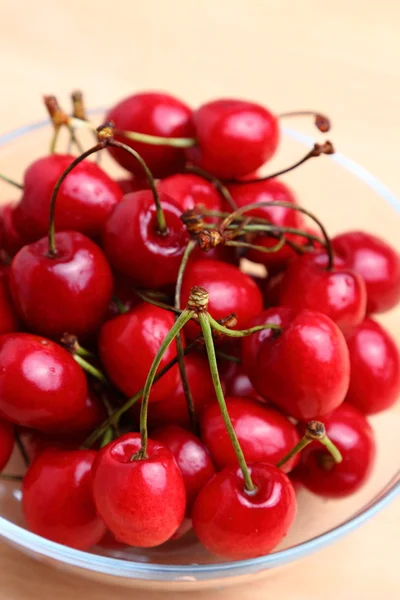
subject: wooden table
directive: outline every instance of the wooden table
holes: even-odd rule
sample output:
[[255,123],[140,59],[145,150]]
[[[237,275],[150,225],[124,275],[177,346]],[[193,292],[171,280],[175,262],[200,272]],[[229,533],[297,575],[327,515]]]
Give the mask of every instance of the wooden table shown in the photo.
[[[2,4],[0,24],[0,76],[2,81],[0,99],[0,132],[43,117],[40,94],[55,93],[63,103],[73,88],[85,89],[88,105],[105,105],[137,89],[167,89],[195,104],[209,97],[225,95],[243,96],[260,100],[281,111],[296,108],[317,108],[334,116],[334,137],[337,147],[371,170],[400,195],[398,101],[400,90],[400,5],[394,0],[367,3],[360,0],[339,0],[323,3],[316,0],[184,0],[150,0],[143,2],[92,0],[43,0],[38,3],[15,0]],[[393,600],[400,597],[400,580],[398,568],[398,541],[400,533],[400,503],[396,502],[360,530],[339,543],[248,589],[203,594],[209,600],[229,597],[236,600],[278,598],[282,600],[364,600],[382,598]],[[143,595],[128,590],[120,591],[80,580],[42,566],[0,543],[0,599],[69,599],[73,596],[90,600],[139,598]]]

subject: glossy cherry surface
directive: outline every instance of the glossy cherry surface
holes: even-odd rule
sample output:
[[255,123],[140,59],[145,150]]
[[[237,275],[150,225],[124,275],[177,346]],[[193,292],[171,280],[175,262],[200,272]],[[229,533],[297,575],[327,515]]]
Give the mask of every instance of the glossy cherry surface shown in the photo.
[[80,450],[72,451],[49,449],[42,452],[33,462],[28,469],[23,482],[23,509],[25,518],[29,528],[35,533],[58,543],[82,550],[87,550],[100,541],[106,532],[106,527],[97,513],[92,499],[91,482],[91,472],[96,452],[89,450]]
[[361,231],[350,231],[337,236],[332,241],[335,252],[344,259],[348,267],[360,274],[365,279],[367,294],[367,313],[380,313],[385,312],[397,305],[400,300],[400,256],[397,251],[386,242],[377,236]]
[[104,250],[113,267],[122,273],[132,278],[145,288],[158,288],[170,284],[175,283],[182,256],[189,239],[188,234],[180,218],[181,210],[175,202],[164,194],[160,194],[160,200],[163,209],[168,230],[166,234],[159,234],[157,225],[156,212],[153,196],[151,190],[146,190],[126,195],[116,208],[106,224],[103,237]]
[[326,449],[317,442],[313,442],[302,451],[300,463],[296,472],[301,482],[310,490],[318,495],[337,498],[349,495],[358,490],[365,482],[370,474],[375,458],[376,449],[372,430],[364,415],[354,407],[345,402],[324,419],[327,435],[340,451],[344,459],[340,464],[335,463]]
[[[257,285],[250,276],[242,272],[236,266],[219,261],[203,259],[191,262],[187,267],[183,279],[181,298],[181,306],[184,307],[189,297],[190,291],[193,286],[203,286],[209,293],[209,312],[216,321],[234,312],[238,320],[236,328],[243,329],[252,318],[260,313],[263,307],[262,295]],[[191,338],[196,337],[200,332],[198,325],[190,321],[184,329]]]
[[[198,207],[211,211],[222,211],[222,201],[221,196],[211,183],[198,175],[189,173],[176,174],[162,180],[158,185],[159,191],[165,193],[175,201],[180,207],[182,212]],[[213,220],[209,218],[206,220]]]
[[27,240],[17,231],[15,223],[15,218],[14,216],[16,207],[16,203],[7,203],[0,207],[0,243],[1,249],[5,251],[8,256],[12,257],[25,244]]
[[5,265],[0,265],[0,334],[19,331],[21,327],[19,319],[14,307],[9,287],[9,267]]
[[[113,121],[117,130],[138,132],[161,137],[193,137],[192,113],[191,109],[179,99],[165,93],[147,92],[135,94],[124,99],[109,110],[106,117],[106,121]],[[140,154],[155,177],[164,177],[181,169],[186,161],[183,149],[168,146],[147,144],[133,141],[128,138],[116,135],[116,139],[132,147]],[[141,176],[143,171],[137,161],[126,152],[120,149],[110,147],[109,151],[121,166],[135,174]]]
[[0,419],[0,472],[4,469],[8,462],[11,456],[14,446],[14,426],[6,420]]
[[[227,397],[226,402],[229,414],[237,436],[247,462],[264,462],[275,464],[287,454],[298,442],[300,438],[295,426],[289,420],[276,409],[249,398],[233,397]],[[213,405],[203,411],[200,422],[201,438],[209,450],[214,462],[219,469],[229,466],[237,466],[237,459],[232,444],[222,418],[220,409],[218,405]],[[290,472],[298,462],[298,455],[286,462],[283,468],[284,472]]]
[[[161,344],[174,323],[174,316],[171,312],[147,303],[142,303],[129,312],[107,321],[100,330],[99,337],[99,352],[101,361],[112,382],[127,396],[132,396],[144,386],[148,372],[155,356]],[[159,382],[155,383],[151,390],[150,401],[158,401],[166,399],[173,393],[178,384],[179,373],[177,368],[168,371]],[[176,356],[176,344],[171,344],[165,353],[160,364],[160,370]]]
[[195,502],[193,512],[193,527],[201,543],[211,552],[219,556],[233,560],[248,559],[267,554],[285,537],[296,516],[296,498],[294,489],[289,479],[281,469],[266,463],[249,464],[252,480],[257,489],[256,493],[249,494],[245,491],[242,473],[238,467],[228,467],[213,477],[202,489]]
[[215,473],[215,468],[207,449],[203,443],[192,433],[182,428],[175,425],[166,425],[152,431],[151,435],[152,439],[157,441],[168,447],[172,453],[181,472],[186,490],[187,506],[187,512],[190,514],[192,506],[198,494],[202,488],[211,478]]
[[373,414],[389,408],[396,402],[400,393],[400,354],[395,342],[389,333],[378,323],[368,317],[353,332],[347,339],[351,366],[350,383],[346,400],[366,414]]
[[149,183],[146,177],[144,176],[133,176],[126,178],[116,180],[116,184],[117,183],[121,189],[124,195],[134,192],[140,191],[145,189],[149,189]]
[[163,444],[150,440],[148,441],[147,458],[132,461],[132,457],[140,450],[140,434],[130,433],[107,445],[98,453],[93,470],[93,496],[98,512],[117,540],[137,547],[153,547],[165,542],[174,534],[183,521],[186,505],[186,494],[182,475],[170,450]]
[[[122,191],[116,182],[95,162],[88,160],[84,160],[75,167],[68,175],[62,184],[57,197],[55,213],[55,223],[57,231],[73,230],[78,231],[90,237],[97,237],[101,232],[107,218],[122,196]],[[16,207],[14,221],[18,231],[28,241],[35,241],[46,235],[49,225],[49,215],[51,196],[58,179],[75,158],[75,156],[52,154],[39,159],[32,163],[25,173],[23,194],[20,202]]]
[[[208,361],[204,356],[195,353],[191,353],[184,358],[187,377],[195,408],[196,417],[198,418],[205,407],[216,402],[216,398]],[[185,396],[180,377],[178,375],[178,380],[175,387],[170,393],[165,402],[157,402],[150,405],[148,415],[150,426],[157,427],[166,424],[174,424],[189,429],[191,426]],[[136,406],[134,412],[137,417],[140,407]],[[171,371],[178,372],[175,366]],[[167,375],[162,378],[164,380]]]
[[348,332],[361,323],[365,317],[367,297],[365,283],[361,276],[345,267],[343,261],[337,257],[333,269],[327,269],[328,261],[327,253],[323,251],[318,251],[314,253],[307,253],[293,260],[285,272],[280,288],[280,304],[297,310],[306,309],[323,313],[330,317],[343,332]]
[[283,327],[280,332],[267,329],[242,339],[242,360],[252,382],[260,394],[269,399],[291,416],[298,419],[309,420],[328,413],[341,404],[345,397],[349,385],[350,371],[349,355],[343,334],[331,319],[323,314],[304,310],[298,311],[285,307],[269,308],[251,322],[251,326],[272,323]]
[[46,431],[55,431],[71,423],[85,407],[87,396],[87,384],[83,371],[68,352],[53,342],[38,336],[22,333],[0,335],[0,415],[17,424]]
[[[276,179],[272,179],[255,183],[231,185],[228,188],[234,201],[239,208],[255,203],[268,202],[288,202],[296,206],[298,204],[295,196],[291,189],[284,183]],[[261,217],[276,225],[295,228],[302,228],[303,218],[300,212],[287,207],[273,206],[271,207],[262,207],[249,211],[245,216]],[[251,261],[265,265],[271,271],[278,271],[286,266],[289,260],[297,256],[290,246],[286,245],[276,252],[266,253],[251,249],[246,252],[246,257]],[[278,240],[261,234],[253,236],[252,243],[269,248],[275,246]],[[293,234],[286,234],[287,239],[300,243],[303,242],[303,238]]]
[[20,316],[30,329],[46,336],[58,339],[66,332],[82,337],[94,332],[104,319],[112,293],[112,273],[104,254],[97,245],[88,238],[77,232],[60,232],[55,235],[57,254],[54,258],[48,256],[48,240],[44,238],[22,248],[14,258],[10,270],[10,286],[13,299]]
[[275,116],[265,108],[255,103],[236,99],[220,99],[203,104],[193,114],[193,120],[198,144],[186,150],[188,160],[223,179],[237,178],[247,175],[262,165],[274,154],[279,142],[279,128]]

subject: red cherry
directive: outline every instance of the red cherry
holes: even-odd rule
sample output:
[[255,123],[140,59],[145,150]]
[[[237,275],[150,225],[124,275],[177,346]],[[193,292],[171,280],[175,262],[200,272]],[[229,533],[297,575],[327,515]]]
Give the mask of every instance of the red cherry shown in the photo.
[[[275,464],[287,454],[299,441],[299,436],[295,426],[283,415],[277,410],[249,398],[232,397],[226,399],[229,414],[240,444],[247,462],[266,462]],[[201,415],[201,438],[209,450],[213,460],[219,469],[229,466],[236,466],[237,460],[218,405],[209,406]],[[296,456],[283,465],[285,473],[291,471],[298,462],[298,457]]]
[[[55,214],[55,225],[57,231],[73,230],[78,231],[90,237],[95,237],[99,236],[106,220],[123,195],[122,191],[116,182],[112,179],[94,162],[86,160],[78,164],[63,182],[58,193]],[[72,162],[75,157],[68,155],[60,155],[52,154],[37,160],[26,170],[24,178],[24,188],[22,198],[15,210],[15,222],[17,229],[25,240],[36,241],[47,234],[49,226],[49,213],[51,196],[56,183],[61,175]]]
[[86,434],[74,436],[76,435],[74,433],[71,437],[71,425],[69,425],[69,434],[61,433],[44,432],[33,429],[22,427],[18,427],[18,432],[26,452],[31,462],[41,453],[46,450],[53,449],[71,451],[78,450],[85,440]]
[[157,228],[156,210],[152,193],[149,189],[126,195],[106,223],[103,238],[104,250],[112,265],[119,271],[132,278],[145,288],[159,288],[175,282],[184,250],[189,240],[189,236],[180,218],[181,210],[169,197],[161,192],[160,199],[164,213],[168,231],[165,235],[158,233]]
[[114,273],[113,280],[114,284],[112,297],[109,302],[106,317],[107,320],[121,314],[121,305],[125,312],[126,312],[137,306],[142,300],[135,294],[135,283],[130,279],[118,273]]
[[220,178],[227,179],[242,177],[254,171],[272,157],[278,145],[279,137],[279,130],[276,118],[265,108],[252,102],[230,99],[221,99],[205,103],[193,113],[193,118],[198,144],[186,150],[187,157],[190,162],[203,168]]
[[[206,358],[198,354],[192,353],[185,357],[185,364],[187,377],[195,408],[196,416],[199,417],[203,408],[216,402],[215,392],[208,362]],[[150,405],[148,414],[149,424],[154,427],[156,427],[167,424],[174,424],[186,428],[191,428],[185,396],[180,377],[178,377],[178,381],[165,402],[157,402]],[[135,416],[140,408],[137,406],[134,412]],[[176,367],[169,372],[173,371],[177,372]]]
[[0,335],[0,414],[16,424],[48,431],[55,431],[71,423],[85,407],[87,395],[87,385],[83,371],[68,352],[56,344],[41,337],[23,333]]
[[145,189],[149,189],[149,185],[148,181],[146,177],[134,176],[136,177],[132,177],[116,180],[116,182],[122,191],[123,195],[134,192],[140,191]]
[[139,460],[131,460],[141,447],[139,434],[129,433],[104,447],[99,453],[93,466],[93,496],[98,512],[118,541],[140,547],[152,547],[162,544],[172,536],[183,521],[186,505],[185,488],[181,473],[170,450],[164,445],[154,441],[148,440],[147,458]]
[[344,460],[338,464],[334,462],[331,456],[322,445],[314,441],[302,451],[300,464],[297,470],[297,474],[303,484],[314,493],[322,496],[338,498],[352,494],[364,484],[370,473],[374,462],[376,449],[372,430],[364,415],[351,405],[344,403],[324,419],[327,435],[340,451]]
[[280,332],[267,329],[242,339],[242,360],[252,382],[260,394],[269,399],[290,415],[298,419],[309,420],[330,412],[342,403],[349,385],[350,371],[349,355],[343,335],[334,322],[325,315],[304,310],[298,312],[283,306],[266,310],[248,325],[252,326],[270,323],[283,327]]
[[16,205],[15,203],[8,203],[0,207],[0,231],[1,249],[5,251],[10,256],[14,256],[26,242],[24,238],[17,230],[14,222]]
[[345,268],[342,259],[335,258],[333,269],[327,269],[328,259],[326,251],[318,251],[314,253],[309,253],[299,257],[290,264],[284,275],[280,288],[280,304],[297,310],[306,309],[323,313],[329,316],[343,332],[348,332],[361,323],[365,316],[367,298],[364,280],[355,271]]
[[0,472],[3,471],[9,460],[13,451],[14,445],[14,426],[10,423],[4,420],[0,419]]
[[[280,201],[278,202],[288,202],[296,206],[298,204],[293,193],[287,185],[275,178],[261,182],[227,186],[238,208],[255,203]],[[275,225],[296,228],[303,228],[303,218],[300,212],[287,207],[273,206],[271,207],[261,207],[248,212],[244,215],[265,218]],[[264,264],[269,270],[275,272],[285,267],[296,255],[290,246],[286,245],[276,252],[266,253],[251,249],[246,254],[246,258],[254,262]],[[268,247],[276,246],[277,240],[260,234],[254,237],[252,244]],[[286,234],[287,239],[300,243],[304,241],[302,237],[292,234]]]
[[[189,263],[184,275],[181,296],[181,306],[185,306],[189,296],[192,286],[203,286],[209,293],[209,311],[213,318],[217,320],[227,316],[234,312],[238,320],[237,329],[245,328],[252,318],[260,313],[263,307],[262,295],[256,283],[247,275],[234,266],[220,261],[203,259]],[[190,338],[196,337],[200,331],[198,325],[191,321],[186,325],[185,330]]]
[[[138,132],[150,135],[173,138],[180,137],[192,137],[193,131],[192,118],[192,111],[188,106],[176,98],[165,93],[147,92],[132,95],[126,98],[110,109],[106,117],[106,121],[113,121],[117,130]],[[115,139],[121,141],[133,148],[140,154],[155,177],[164,177],[179,170],[184,166],[185,161],[184,150],[169,146],[147,144],[134,141],[116,134]],[[142,175],[142,171],[136,160],[126,152],[118,148],[110,147],[109,151],[114,158],[121,166],[135,174]]]
[[266,278],[264,283],[263,292],[264,297],[266,306],[268,307],[279,306],[280,302],[281,287],[285,272],[281,271]]
[[[219,360],[219,364],[218,364],[221,383],[224,390],[225,396],[234,397],[245,397],[255,399],[265,403],[265,399],[258,394],[251,382],[243,363],[238,363],[228,360]],[[228,353],[238,357],[241,357],[241,350],[240,341],[237,340],[238,344],[237,346],[231,343],[229,348]]]
[[200,541],[210,552],[228,559],[235,560],[247,559],[267,554],[285,537],[296,516],[296,497],[294,489],[288,477],[277,467],[263,462],[249,465],[252,480],[258,491],[250,494],[245,491],[242,473],[237,467],[228,467],[213,477],[202,489],[195,502],[193,512],[193,527]]
[[83,550],[88,549],[100,541],[104,536],[106,529],[101,519],[97,516],[91,493],[91,474],[93,462],[96,456],[96,452],[89,450],[63,451],[54,449],[50,449],[41,453],[30,466],[24,478],[23,485],[23,510],[28,527],[35,533],[56,542],[75,548]]
[[[180,207],[182,212],[198,207],[211,211],[222,211],[222,202],[220,194],[210,182],[195,174],[187,173],[185,174],[176,174],[166,178],[161,181],[158,186],[158,190],[166,194],[176,202]],[[208,217],[208,221],[212,220]]]
[[198,494],[202,488],[211,478],[215,473],[215,468],[208,452],[204,445],[195,435],[184,429],[175,425],[167,425],[152,431],[151,438],[168,447],[172,453],[181,472],[186,491],[187,503],[187,513],[190,514],[192,506]]
[[20,316],[31,329],[49,337],[58,339],[66,332],[82,337],[95,331],[103,321],[112,292],[112,276],[110,268],[104,255],[95,243],[78,232],[61,232],[56,234],[57,256],[48,257],[48,242],[46,237],[22,248],[14,258],[10,270],[10,285],[13,298]]
[[9,267],[5,265],[0,265],[0,334],[14,332],[18,331],[20,328],[20,323],[14,308],[9,288],[8,276],[9,274]]
[[[104,405],[98,395],[94,391],[89,389],[86,398],[85,404],[81,411],[76,415],[73,421],[66,425],[64,430],[66,435],[72,435],[78,438],[83,437],[82,441],[84,441],[84,436],[88,435],[102,423],[107,417],[106,410]],[[60,433],[63,433],[63,428],[60,428]]]
[[334,237],[332,241],[334,249],[345,261],[346,265],[364,278],[367,292],[367,313],[380,313],[385,312],[397,305],[400,300],[400,256],[394,248],[378,237],[362,231],[351,231]]
[[[127,396],[132,396],[144,386],[148,372],[155,356],[162,342],[173,325],[174,317],[171,312],[150,304],[142,303],[132,310],[106,322],[100,330],[99,339],[99,347],[100,359],[113,383]],[[154,402],[166,399],[173,393],[178,384],[179,373],[177,368],[169,371],[152,388],[150,400]],[[176,344],[171,344],[163,356],[160,366],[160,370],[176,356]]]
[[393,339],[383,327],[371,318],[366,318],[352,333],[347,339],[351,366],[350,383],[346,399],[349,402],[365,414],[373,414],[389,408],[396,402],[400,393],[400,358],[399,351]]

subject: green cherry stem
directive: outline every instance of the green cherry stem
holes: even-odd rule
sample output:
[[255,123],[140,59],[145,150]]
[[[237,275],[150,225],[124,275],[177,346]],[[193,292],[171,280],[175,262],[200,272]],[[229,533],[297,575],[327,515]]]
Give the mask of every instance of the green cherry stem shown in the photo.
[[228,204],[232,210],[236,210],[237,206],[230,193],[228,189],[223,182],[207,171],[199,167],[192,165],[188,165],[184,168],[186,172],[196,174],[208,181],[212,184],[222,197]]
[[194,146],[197,142],[195,138],[179,138],[156,136],[138,132],[122,130],[115,130],[115,134],[129,139],[134,141],[139,142],[146,144],[160,146],[169,146],[177,148],[188,148]]
[[135,288],[134,291],[137,296],[143,301],[153,305],[177,314],[181,314],[182,311],[168,304],[158,300],[153,297],[150,296],[144,292]]
[[321,132],[326,133],[331,129],[331,123],[329,118],[325,115],[316,111],[308,110],[300,110],[298,111],[291,111],[278,114],[277,117],[280,119],[295,117],[310,116],[314,117],[314,124]]
[[105,376],[99,369],[95,367],[78,354],[73,354],[74,360],[80,365],[82,369],[100,382],[107,387],[110,387],[110,384]]
[[219,376],[217,363],[211,327],[208,314],[200,311],[198,315],[199,322],[201,327],[204,339],[216,396],[218,401],[222,417],[240,466],[243,476],[245,484],[245,489],[249,492],[254,492],[256,488],[252,481],[250,472],[247,465],[245,458],[238,439],[228,412]]
[[[185,363],[183,349],[184,349],[183,344],[182,332],[180,331],[176,337],[178,364],[182,386],[184,393],[186,403],[191,427],[194,433],[197,433],[197,426],[194,402],[189,383]],[[196,246],[195,240],[190,240],[185,249],[178,272],[175,290],[174,303],[175,310],[180,310],[181,305],[180,300],[183,278],[186,267],[191,254]]]
[[114,437],[114,432],[112,427],[109,427],[105,432],[102,439],[100,444],[100,448],[102,448],[112,441]]
[[284,236],[280,234],[279,241],[275,245],[270,247],[266,247],[245,242],[232,240],[229,240],[224,243],[225,246],[229,246],[247,249],[257,250],[257,251],[265,253],[273,253],[278,251],[285,245],[286,241]]
[[17,182],[11,178],[1,173],[0,174],[0,180],[1,180],[21,190],[23,189],[23,185]]
[[313,441],[317,441],[324,445],[332,457],[335,463],[339,463],[342,462],[343,458],[339,450],[326,434],[326,430],[324,425],[322,422],[313,420],[307,423],[306,430],[302,439],[277,463],[276,467],[281,467]]
[[140,421],[141,449],[138,452],[132,459],[142,459],[147,457],[148,430],[147,425],[148,406],[150,393],[156,374],[157,370],[166,351],[176,337],[187,322],[194,316],[195,310],[185,309],[177,319],[164,339],[158,350],[148,373],[146,381],[144,386],[141,406]]
[[217,349],[216,348],[216,352],[217,358],[238,364],[241,364],[242,362],[240,358],[226,353]]
[[208,313],[207,313],[210,325],[214,329],[225,335],[232,337],[236,337],[241,338],[255,333],[262,330],[269,329],[281,332],[282,328],[278,325],[271,323],[266,324],[253,327],[248,329],[242,330],[237,330],[229,329],[225,327],[219,323]]

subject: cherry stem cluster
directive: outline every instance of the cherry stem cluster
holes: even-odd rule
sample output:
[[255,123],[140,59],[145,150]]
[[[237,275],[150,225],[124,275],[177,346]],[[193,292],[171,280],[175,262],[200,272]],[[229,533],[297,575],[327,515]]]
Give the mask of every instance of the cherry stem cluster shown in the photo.
[[326,447],[332,458],[335,463],[340,463],[343,459],[339,450],[327,435],[325,427],[322,422],[313,420],[308,423],[304,435],[298,443],[277,463],[276,467],[281,467],[300,452],[313,441],[317,441]]

